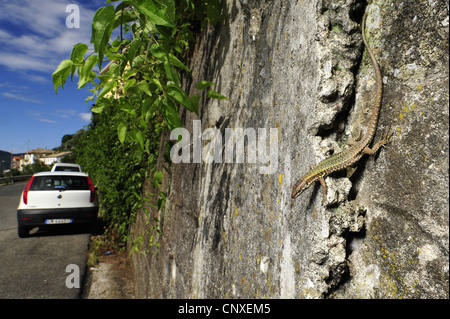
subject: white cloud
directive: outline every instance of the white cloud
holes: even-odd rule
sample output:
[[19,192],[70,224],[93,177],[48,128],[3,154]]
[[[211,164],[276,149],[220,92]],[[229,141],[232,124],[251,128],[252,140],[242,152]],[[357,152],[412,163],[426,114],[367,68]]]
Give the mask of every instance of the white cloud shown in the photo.
[[32,57],[29,55],[22,53],[5,53],[0,51],[0,64],[6,67],[15,71],[30,71],[49,72],[53,72],[57,68],[57,64],[55,62],[51,63],[40,57]]
[[43,1],[31,1],[10,1],[2,5],[4,10],[1,11],[0,16],[0,20],[5,20],[18,26],[24,27],[33,32],[50,36],[56,32],[61,28],[60,22],[65,12],[66,4],[60,1],[51,0]]
[[46,77],[42,76],[29,74],[27,77],[28,80],[37,83],[48,83],[50,78],[51,77]]
[[[21,1],[10,1],[3,3],[0,13],[0,42],[8,45],[0,46],[0,65],[14,71],[31,71],[47,73],[53,72],[62,60],[69,58],[74,45],[81,42],[90,45],[91,25],[95,10],[87,7],[93,3],[79,4],[80,12],[80,28],[67,28],[65,20],[70,13],[66,12],[66,6],[77,2],[70,0],[49,0],[43,1],[23,0]],[[103,6],[104,1],[98,2]]]
[[0,87],[11,89],[22,90],[28,90],[29,88],[28,86],[21,84],[12,83],[8,81],[2,81],[4,82],[0,82]]
[[51,115],[57,116],[61,118],[70,118],[77,115],[78,113],[77,111],[69,109],[58,109],[54,111],[56,112],[51,113],[53,114]]
[[53,124],[56,124],[57,122],[53,120],[44,118],[37,118],[36,120],[41,122]]
[[90,33],[91,24],[95,11],[87,6],[92,5],[99,6],[104,4],[104,1],[89,1],[92,3],[85,3],[81,4],[71,0],[47,0],[43,1],[29,0],[24,0],[20,1],[9,1],[2,4],[2,9],[0,12],[0,19],[8,22],[23,29],[27,29],[29,33],[37,34],[46,38],[51,38],[57,36],[63,29],[67,29],[66,24],[66,19],[71,13],[66,11],[66,7],[70,4],[77,4],[80,10],[80,26],[79,30],[85,33]]
[[47,41],[47,46],[52,48],[52,52],[62,54],[69,53],[65,58],[69,58],[74,45],[78,43],[85,43],[93,49],[93,45],[90,42],[90,33],[81,32],[80,29],[63,29],[58,35]]
[[6,92],[2,93],[1,94],[1,95],[7,98],[24,101],[26,102],[33,103],[42,104],[42,101],[40,100],[35,99],[24,96],[13,94]]
[[[56,109],[55,111],[50,113],[51,116],[63,119],[73,119],[74,117],[78,117],[82,119],[82,121],[86,122],[90,122],[91,120],[91,113],[84,113],[71,109]],[[37,118],[37,117],[42,118],[42,113],[41,113],[34,111],[29,111],[28,114]]]
[[54,120],[48,118],[48,114],[47,114],[44,112],[32,110],[28,110],[27,113],[30,116],[35,120],[41,122],[53,124],[57,124],[58,122]]
[[12,39],[12,35],[6,31],[0,29],[0,41],[2,42],[6,42],[11,40]]
[[79,115],[83,121],[90,122],[91,120],[91,118],[92,114],[90,113],[79,113]]

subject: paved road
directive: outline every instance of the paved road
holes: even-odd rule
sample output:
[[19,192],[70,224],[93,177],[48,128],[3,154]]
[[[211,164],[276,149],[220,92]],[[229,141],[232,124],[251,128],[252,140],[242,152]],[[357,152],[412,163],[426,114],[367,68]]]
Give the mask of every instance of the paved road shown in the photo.
[[7,298],[79,298],[82,289],[72,288],[67,288],[65,280],[69,277],[69,285],[77,282],[74,278],[75,274],[73,270],[66,272],[66,267],[70,264],[78,265],[80,274],[80,287],[82,287],[82,279],[85,272],[86,256],[89,239],[89,229],[85,227],[56,226],[57,228],[42,230],[37,228],[32,231],[32,235],[28,238],[20,239],[17,234],[17,228],[16,211],[25,183],[17,183],[13,185],[0,186],[0,299]]

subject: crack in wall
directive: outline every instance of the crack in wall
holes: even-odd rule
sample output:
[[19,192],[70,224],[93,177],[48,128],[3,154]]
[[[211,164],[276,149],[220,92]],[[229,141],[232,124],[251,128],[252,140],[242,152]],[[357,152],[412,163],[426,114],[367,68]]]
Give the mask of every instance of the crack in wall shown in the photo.
[[[362,40],[359,30],[359,24],[366,6],[366,1],[351,0],[341,1],[337,4],[324,0],[317,3],[318,24],[317,41],[320,48],[320,81],[318,89],[318,99],[316,109],[316,120],[311,123],[308,131],[322,138],[316,149],[319,153],[323,153],[323,145],[326,153],[331,155],[340,151],[339,145],[342,139],[348,139],[350,125],[347,122],[356,102],[355,84],[361,61],[363,47]],[[364,227],[364,209],[359,208],[354,201],[349,201],[349,196],[355,197],[354,193],[350,193],[351,183],[341,172],[333,173],[331,178],[327,178],[329,204],[326,209],[329,215],[329,235],[327,243],[313,253],[312,261],[328,270],[328,274],[324,279],[327,287],[323,292],[323,297],[327,298],[342,285],[351,279],[347,263],[351,251],[349,247],[352,240]]]

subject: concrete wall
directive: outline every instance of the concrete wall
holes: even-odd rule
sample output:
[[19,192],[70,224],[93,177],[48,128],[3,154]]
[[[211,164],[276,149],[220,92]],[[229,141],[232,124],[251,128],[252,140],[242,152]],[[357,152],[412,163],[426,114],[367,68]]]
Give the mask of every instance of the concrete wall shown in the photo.
[[[193,120],[200,120],[202,133],[208,128],[217,128],[224,138],[227,128],[259,128],[267,129],[266,152],[275,144],[277,153],[271,160],[276,170],[261,174],[262,158],[258,152],[256,163],[184,163],[167,165],[160,157],[159,168],[169,167],[161,188],[169,196],[162,211],[150,210],[151,218],[158,218],[162,235],[158,240],[160,246],[151,245],[155,223],[142,212],[132,230],[132,242],[139,243],[139,251],[132,254],[137,297],[149,298],[448,298],[448,184],[448,2],[442,0],[426,1],[377,1],[369,7],[367,30],[370,44],[382,68],[385,94],[375,142],[389,127],[393,132],[392,143],[373,158],[364,158],[353,172],[336,173],[327,178],[329,206],[321,206],[322,190],[318,183],[293,200],[290,196],[293,184],[314,164],[345,147],[348,140],[362,129],[364,134],[374,97],[374,72],[363,46],[359,26],[367,2],[354,0],[310,0],[280,1],[228,0],[223,2],[227,21],[216,28],[208,27],[197,43],[191,62],[192,78],[186,81],[186,87],[194,94],[197,80],[209,80],[218,84],[214,88],[229,99],[221,101],[203,98],[199,116],[182,113],[184,127],[193,134]],[[205,134],[202,148],[213,147]],[[148,181],[147,192],[155,192]],[[270,128],[278,133],[270,138]]]

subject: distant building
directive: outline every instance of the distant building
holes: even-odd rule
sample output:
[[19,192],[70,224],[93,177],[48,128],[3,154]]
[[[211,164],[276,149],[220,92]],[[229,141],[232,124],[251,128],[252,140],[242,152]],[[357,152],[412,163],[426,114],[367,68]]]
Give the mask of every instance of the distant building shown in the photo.
[[31,165],[33,164],[42,158],[44,158],[48,156],[56,153],[56,151],[49,149],[36,148],[25,153],[24,156],[24,165]]
[[16,169],[20,171],[21,171],[23,166],[24,166],[24,154],[22,153],[20,154],[14,154],[13,156],[12,169]]
[[9,171],[11,167],[12,153],[0,150],[0,175],[2,175],[4,171]]
[[59,163],[61,163],[62,158],[69,155],[73,153],[72,151],[63,151],[65,152],[55,153],[39,158],[39,160],[43,162],[47,165],[51,165],[56,162]]
[[63,158],[73,153],[72,151],[57,152],[53,150],[49,149],[37,148],[24,153],[13,154],[4,151],[0,151],[0,175],[4,171],[12,169],[16,169],[22,171],[25,166],[35,164],[38,160],[49,166],[56,162],[61,163],[62,159]]

